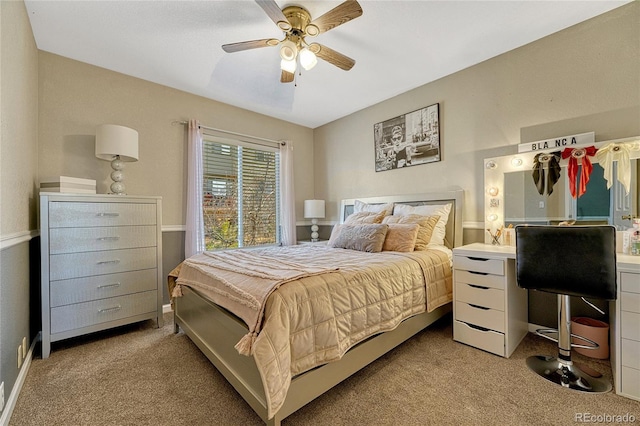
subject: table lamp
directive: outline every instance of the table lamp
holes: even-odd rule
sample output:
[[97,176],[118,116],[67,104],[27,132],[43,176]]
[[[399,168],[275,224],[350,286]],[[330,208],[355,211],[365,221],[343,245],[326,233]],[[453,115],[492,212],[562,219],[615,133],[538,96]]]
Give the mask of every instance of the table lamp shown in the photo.
[[111,161],[111,166],[113,170],[110,176],[113,182],[110,186],[111,194],[122,195],[126,195],[124,181],[124,162],[131,162],[138,161],[138,131],[123,126],[110,124],[99,125],[96,130],[95,153],[96,157],[105,160]]
[[312,223],[311,230],[311,242],[318,242],[318,230],[317,219],[325,217],[325,200],[317,200],[304,200],[304,218],[310,218]]

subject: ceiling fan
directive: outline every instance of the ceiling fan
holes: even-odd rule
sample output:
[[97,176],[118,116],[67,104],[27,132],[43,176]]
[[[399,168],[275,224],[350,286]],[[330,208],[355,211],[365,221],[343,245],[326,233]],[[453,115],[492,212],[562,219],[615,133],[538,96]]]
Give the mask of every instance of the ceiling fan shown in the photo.
[[309,12],[301,6],[288,6],[281,10],[274,0],[255,0],[271,19],[284,33],[284,38],[280,40],[272,38],[240,42],[222,45],[224,52],[230,53],[257,48],[279,46],[281,60],[281,83],[293,82],[298,60],[303,68],[309,70],[315,66],[318,58],[322,59],[346,71],[350,70],[355,64],[355,60],[316,42],[308,43],[305,37],[314,37],[330,30],[362,15],[363,11],[359,3],[355,0],[347,0],[319,17],[313,20]]

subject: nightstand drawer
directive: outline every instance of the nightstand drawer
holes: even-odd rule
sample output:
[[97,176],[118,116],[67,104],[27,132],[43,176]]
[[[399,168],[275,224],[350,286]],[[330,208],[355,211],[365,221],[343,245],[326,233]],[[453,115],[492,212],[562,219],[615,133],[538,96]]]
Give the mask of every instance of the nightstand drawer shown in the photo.
[[476,305],[455,301],[455,319],[461,321],[495,331],[504,332],[505,322],[504,312],[494,309],[484,308]]
[[621,358],[622,365],[636,369],[640,369],[640,341],[631,340],[627,339],[621,339],[622,343]]
[[461,269],[469,271],[480,272],[497,275],[504,275],[504,261],[497,259],[491,259],[463,256],[454,256],[454,264],[456,269]]
[[455,340],[472,346],[501,356],[505,356],[504,339],[504,334],[490,330],[486,330],[475,328],[468,324],[456,320],[454,323],[454,332]]
[[635,340],[640,342],[640,314],[630,312],[622,311],[621,314],[621,325],[620,323],[621,337],[623,338]]
[[64,227],[73,227],[114,226],[137,225],[156,225],[156,204],[132,203],[121,203],[83,202],[51,202],[49,206],[49,228]]
[[51,281],[88,276],[107,274],[138,270],[155,268],[157,265],[157,256],[156,247],[143,248],[79,253],[50,255],[50,279]]
[[632,395],[637,399],[640,395],[640,370],[624,366],[622,366],[621,385],[621,390],[623,394]]
[[624,292],[639,293],[640,295],[640,274],[635,273],[620,272],[620,291]]
[[620,309],[623,311],[633,312],[636,313],[640,313],[640,293],[620,292]]
[[473,284],[469,284],[465,282],[455,282],[455,297],[457,301],[478,305],[484,307],[496,309],[500,311],[504,311],[504,291],[499,289],[483,287]]
[[504,276],[484,273],[478,273],[470,271],[462,270],[455,270],[454,274],[456,282],[460,282],[484,287],[488,287],[498,289],[504,289],[505,283]]
[[153,247],[157,245],[157,229],[155,225],[147,225],[145,226],[107,227],[73,228],[56,228],[50,230],[50,254],[70,253],[144,247]]
[[93,301],[53,308],[51,310],[51,334],[60,333],[79,328],[91,326],[99,323],[121,319],[136,315],[154,312],[157,308],[157,290],[145,292]]
[[54,307],[89,301],[145,291],[157,289],[157,268],[145,270],[103,275],[92,276],[58,281],[52,281],[50,284],[50,306]]

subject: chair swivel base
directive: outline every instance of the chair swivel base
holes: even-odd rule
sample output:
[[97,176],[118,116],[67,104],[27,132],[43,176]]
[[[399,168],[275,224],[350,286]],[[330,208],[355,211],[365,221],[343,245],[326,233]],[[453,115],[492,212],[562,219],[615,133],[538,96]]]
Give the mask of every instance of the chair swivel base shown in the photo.
[[[602,378],[591,375],[578,368],[575,364],[563,362],[554,357],[538,355],[536,356],[531,356],[527,358],[527,365],[531,370],[548,380],[564,387],[580,391],[595,393],[605,393],[612,390],[612,386],[610,382]],[[598,374],[594,370],[594,374]]]

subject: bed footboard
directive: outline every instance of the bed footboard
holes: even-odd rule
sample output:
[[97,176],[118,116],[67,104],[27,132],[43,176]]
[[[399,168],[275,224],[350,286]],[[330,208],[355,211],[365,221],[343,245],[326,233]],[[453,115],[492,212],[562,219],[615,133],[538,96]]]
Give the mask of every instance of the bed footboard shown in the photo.
[[260,375],[252,357],[239,355],[234,346],[247,332],[245,324],[222,308],[202,297],[188,287],[183,287],[183,296],[175,299],[174,324],[176,332],[181,328],[224,376],[267,425],[279,426],[281,420],[377,359],[451,311],[451,302],[429,313],[423,313],[412,317],[402,322],[395,330],[376,335],[359,344],[347,352],[340,361],[329,363],[293,378],[285,403],[272,419],[267,419],[266,399]]

